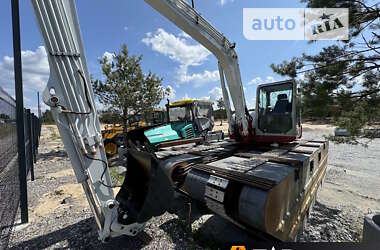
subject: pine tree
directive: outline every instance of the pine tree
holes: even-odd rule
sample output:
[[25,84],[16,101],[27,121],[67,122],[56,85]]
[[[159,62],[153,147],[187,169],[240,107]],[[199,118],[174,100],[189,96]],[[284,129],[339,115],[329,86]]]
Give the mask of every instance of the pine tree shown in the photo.
[[347,128],[351,135],[348,139],[330,138],[341,142],[358,143],[357,138],[369,134],[363,134],[363,128],[369,124],[380,121],[380,14],[379,4],[369,5],[371,1],[355,0],[339,0],[335,1],[327,0],[300,0],[307,3],[307,7],[314,8],[349,8],[350,19],[349,24],[350,39],[346,41],[340,41],[323,49],[317,55],[309,55],[305,54],[277,65],[271,64],[273,71],[281,75],[292,77],[302,76],[298,82],[301,88],[302,94],[303,116],[323,118],[332,116],[337,126]]
[[150,111],[159,104],[163,97],[162,78],[151,72],[144,74],[141,67],[142,56],[129,55],[127,45],[123,44],[120,52],[111,59],[104,57],[99,61],[102,67],[102,72],[106,79],[104,81],[98,80],[93,82],[94,93],[98,96],[100,102],[106,106],[109,112],[121,114],[121,118],[123,122],[124,136],[124,143],[126,143],[126,133],[128,124],[137,116]]

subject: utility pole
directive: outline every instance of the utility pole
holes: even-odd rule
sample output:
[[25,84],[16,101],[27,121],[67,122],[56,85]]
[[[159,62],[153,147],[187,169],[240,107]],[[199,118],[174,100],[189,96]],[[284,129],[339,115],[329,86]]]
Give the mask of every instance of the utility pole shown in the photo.
[[24,112],[23,93],[22,70],[21,52],[20,31],[19,3],[19,0],[11,0],[12,12],[12,19],[13,37],[14,71],[15,83],[16,105],[17,132],[18,150],[19,177],[20,189],[20,199],[21,219],[21,223],[27,223],[28,221],[27,191],[27,175],[25,153],[25,145],[24,122]]

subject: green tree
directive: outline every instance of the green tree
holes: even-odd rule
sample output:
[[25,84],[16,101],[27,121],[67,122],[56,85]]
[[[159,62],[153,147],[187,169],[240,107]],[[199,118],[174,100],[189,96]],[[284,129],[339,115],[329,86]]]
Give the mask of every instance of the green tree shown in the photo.
[[101,103],[108,107],[108,111],[120,114],[123,123],[124,135],[124,141],[126,144],[126,133],[128,124],[137,116],[149,111],[159,104],[163,97],[162,78],[159,78],[157,75],[150,72],[148,74],[144,74],[141,67],[142,56],[129,55],[127,47],[124,43],[121,47],[121,51],[111,59],[105,57],[98,62],[102,65],[102,70],[105,80],[97,80],[93,82],[94,91]]
[[8,120],[10,119],[9,115],[1,113],[0,115],[0,119],[7,120]]
[[370,5],[372,1],[354,0],[300,0],[307,3],[307,7],[316,8],[349,8],[350,19],[349,24],[349,41],[340,41],[324,48],[316,55],[303,54],[299,57],[295,57],[278,65],[271,64],[273,71],[283,76],[294,77],[303,75],[298,82],[301,88],[303,111],[304,116],[319,117],[333,117],[336,124],[349,130],[351,137],[344,140],[338,139],[342,142],[358,143],[357,138],[363,135],[362,128],[372,122],[380,120],[380,37],[380,12],[379,5]]
[[225,104],[223,98],[220,98],[217,100],[217,104],[218,110],[224,110],[225,108]]
[[107,124],[120,124],[122,122],[121,117],[120,115],[113,112],[108,112],[104,111],[106,112],[101,112],[100,117],[100,122]]
[[224,119],[226,119],[226,117],[225,104],[223,98],[219,98],[217,101],[217,106],[218,110],[217,112],[217,116],[220,120],[221,121],[220,125],[222,125],[223,118]]
[[42,118],[42,123],[45,124],[54,124],[54,120],[52,114],[52,113],[48,108],[44,113],[43,111]]

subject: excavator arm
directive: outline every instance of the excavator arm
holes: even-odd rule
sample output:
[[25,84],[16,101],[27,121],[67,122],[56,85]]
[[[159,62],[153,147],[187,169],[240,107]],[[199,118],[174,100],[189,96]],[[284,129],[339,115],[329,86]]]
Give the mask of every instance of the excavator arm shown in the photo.
[[98,116],[95,105],[94,97],[84,51],[83,44],[74,1],[70,0],[47,1],[43,0],[31,0],[40,30],[44,40],[50,68],[50,77],[43,95],[44,102],[50,107],[66,150],[71,161],[78,182],[82,185],[99,228],[99,238],[104,241],[111,236],[123,234],[134,235],[143,228],[143,224],[134,223],[128,226],[120,225],[117,221],[118,202],[115,200],[106,157],[102,142],[101,130]]

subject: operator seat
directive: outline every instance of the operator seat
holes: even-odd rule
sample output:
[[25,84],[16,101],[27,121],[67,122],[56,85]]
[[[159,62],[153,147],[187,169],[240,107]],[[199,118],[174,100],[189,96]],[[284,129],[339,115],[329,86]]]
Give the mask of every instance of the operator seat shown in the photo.
[[263,131],[267,133],[284,134],[288,132],[288,131],[292,129],[292,104],[293,103],[289,102],[287,94],[279,94],[277,97],[277,101],[272,111],[262,116],[259,121],[259,128]]
[[292,111],[290,110],[289,109],[289,105],[291,108],[291,106],[289,102],[288,97],[286,94],[279,94],[277,97],[277,101],[274,107],[273,112],[274,113],[284,113]]

